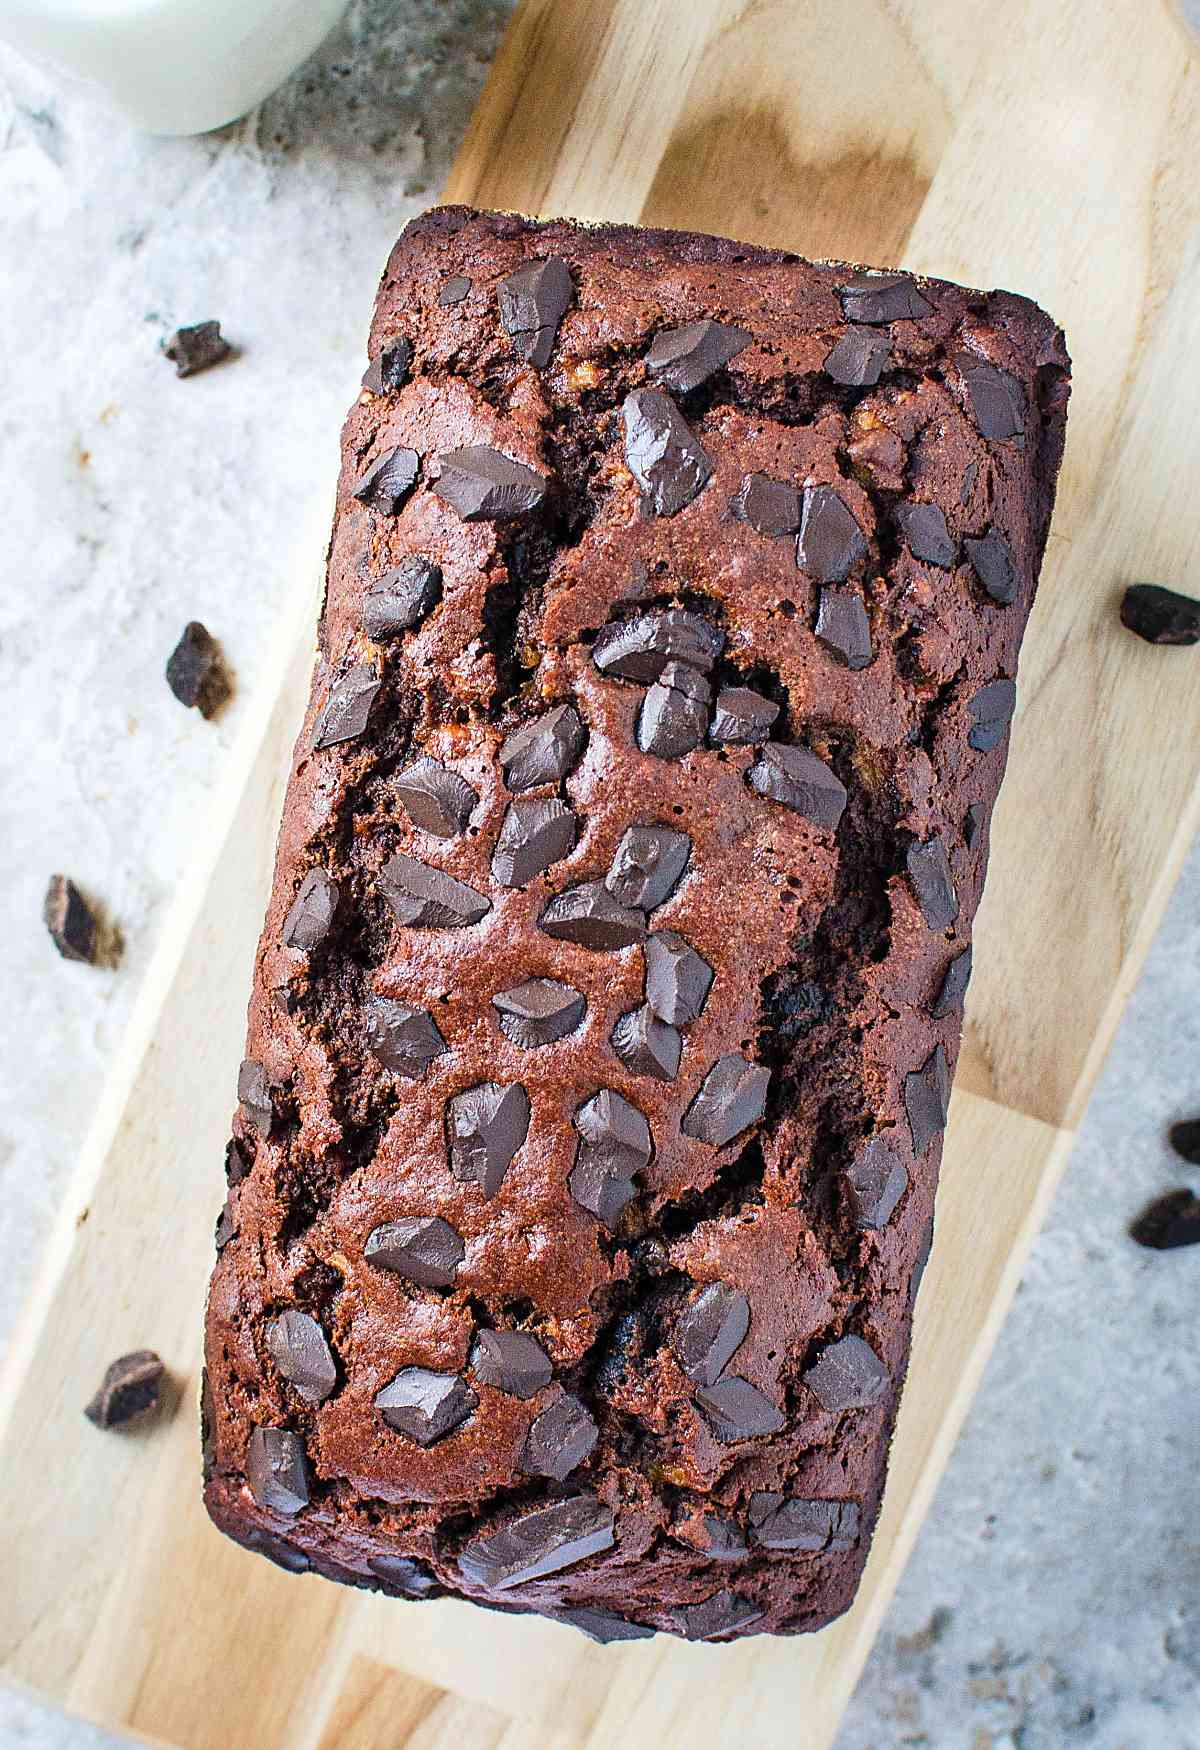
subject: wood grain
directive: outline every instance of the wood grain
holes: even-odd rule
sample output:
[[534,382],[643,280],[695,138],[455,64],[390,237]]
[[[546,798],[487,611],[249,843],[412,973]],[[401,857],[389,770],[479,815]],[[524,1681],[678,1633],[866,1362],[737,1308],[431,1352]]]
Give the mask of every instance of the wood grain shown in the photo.
[[[0,1493],[7,1557],[0,1635],[4,1671],[94,1718],[170,1745],[409,1750],[458,1743],[476,1750],[596,1750],[634,1742],[687,1750],[827,1750],[973,1393],[1103,1054],[1200,812],[1200,694],[1193,655],[1141,646],[1118,626],[1114,604],[1125,581],[1196,576],[1193,437],[1200,411],[1200,104],[1186,41],[1153,0],[1011,0],[1000,32],[991,0],[693,0],[686,8],[633,0],[526,0],[517,13],[458,159],[447,197],[525,210],[697,224],[814,253],[863,258],[1031,292],[1065,324],[1076,362],[1076,393],[1058,518],[1022,666],[1022,699],[977,937],[977,970],[947,1145],[935,1252],[924,1287],[882,1519],[856,1607],[820,1637],[712,1649],[661,1641],[600,1650],[558,1624],[487,1614],[456,1602],[410,1606],[287,1577],[214,1536],[200,1511],[193,1403],[221,1155],[289,745],[307,687],[316,590],[298,589],[274,646],[286,654],[240,744],[189,886],[179,897],[0,1395]],[[104,1362],[153,1331],[188,1403],[174,1419],[125,1441],[98,1436],[78,1414]]]

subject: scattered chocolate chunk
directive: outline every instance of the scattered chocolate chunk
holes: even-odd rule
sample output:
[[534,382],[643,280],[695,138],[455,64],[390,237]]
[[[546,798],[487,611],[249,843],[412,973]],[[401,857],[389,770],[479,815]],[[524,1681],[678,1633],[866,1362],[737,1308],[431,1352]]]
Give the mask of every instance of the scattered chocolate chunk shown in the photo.
[[339,903],[340,891],[338,884],[324,869],[318,867],[307,871],[283,925],[282,940],[285,947],[299,952],[310,953],[324,941],[332,927]]
[[500,1187],[513,1160],[527,1138],[530,1120],[530,1102],[525,1088],[519,1084],[505,1085],[487,1082],[475,1086],[449,1100],[446,1117],[451,1169],[460,1182],[478,1184],[485,1199],[490,1199]]
[[388,1385],[376,1394],[374,1401],[388,1426],[428,1448],[463,1423],[479,1403],[477,1396],[461,1375],[411,1366],[402,1369]]
[[577,989],[551,978],[535,978],[497,994],[492,1000],[502,1033],[514,1044],[529,1049],[557,1042],[575,1030],[586,1013],[586,999]]
[[918,1157],[923,1155],[933,1138],[944,1130],[948,1114],[951,1080],[948,1061],[943,1047],[939,1043],[919,1070],[906,1074],[904,1081],[904,1100],[915,1152]]
[[551,901],[539,920],[539,926],[547,935],[598,951],[618,950],[641,942],[646,935],[645,921],[641,912],[621,905],[608,891],[603,882],[593,881],[566,890]]
[[411,628],[424,620],[441,599],[443,580],[441,568],[420,554],[411,554],[364,592],[362,623],[367,636],[376,642],[384,642]]
[[1026,402],[1023,388],[1010,373],[970,354],[961,354],[956,362],[963,378],[972,415],[979,432],[987,439],[1000,442],[1022,437],[1025,430]]
[[556,1619],[578,1629],[595,1642],[603,1645],[652,1638],[656,1632],[654,1628],[633,1622],[613,1612],[589,1607],[557,1610]]
[[982,803],[973,803],[968,806],[964,819],[963,832],[964,843],[968,849],[973,849],[983,829],[985,821],[985,809]]
[[741,1527],[732,1520],[709,1514],[702,1519],[703,1551],[711,1560],[726,1562],[738,1561],[747,1554],[747,1542]]
[[715,1147],[722,1147],[764,1115],[770,1075],[768,1067],[749,1064],[736,1052],[721,1056],[710,1070],[681,1122],[682,1133]]
[[759,795],[781,804],[819,826],[832,831],[837,828],[848,799],[846,790],[830,767],[809,750],[787,744],[768,742],[762,749],[758,759],[747,773],[747,781]]
[[932,315],[932,307],[909,276],[861,273],[838,289],[843,312],[847,321],[881,325],[900,320],[919,320]]
[[931,1017],[936,1020],[945,1018],[962,1007],[972,968],[972,950],[970,945],[951,959],[930,1010]]
[[508,735],[500,747],[499,758],[509,790],[520,791],[542,784],[559,782],[571,772],[578,761],[585,742],[585,731],[577,711],[570,705],[560,705]]
[[953,569],[958,559],[957,546],[949,531],[944,512],[937,504],[910,501],[897,504],[894,514],[906,542],[914,557],[943,569]]
[[749,1513],[752,1540],[759,1548],[811,1552],[849,1549],[858,1541],[860,1526],[860,1510],[857,1501],[788,1498],[775,1491],[757,1491],[750,1496]]
[[439,477],[433,484],[433,491],[465,521],[512,520],[536,510],[545,499],[548,488],[546,477],[490,447],[475,444],[441,455]]
[[890,1383],[890,1377],[873,1349],[858,1335],[846,1335],[826,1347],[815,1364],[803,1374],[804,1381],[826,1411],[833,1413],[873,1406],[883,1397]]
[[1008,730],[1016,706],[1016,686],[1012,680],[1002,678],[985,685],[968,702],[968,708],[975,722],[968,733],[968,744],[978,751],[990,751],[998,745]]
[[270,1087],[264,1067],[258,1060],[245,1060],[240,1064],[237,1088],[238,1100],[244,1119],[264,1139],[269,1136],[273,1119],[273,1108]]
[[556,1501],[523,1514],[497,1532],[471,1541],[459,1556],[459,1568],[465,1582],[492,1591],[500,1591],[566,1569],[615,1545],[613,1511],[591,1494],[584,1493]]
[[479,800],[477,792],[458,774],[449,770],[431,758],[423,757],[398,775],[394,782],[394,790],[414,825],[420,829],[442,839],[453,839],[464,831]]
[[553,1379],[553,1367],[543,1348],[534,1338],[523,1332],[503,1330],[479,1329],[471,1350],[470,1365],[481,1383],[524,1400],[531,1399]]
[[778,1433],[786,1425],[786,1418],[774,1402],[750,1382],[738,1375],[724,1375],[711,1386],[698,1388],[694,1400],[715,1438],[723,1445]]
[[677,886],[687,865],[691,850],[691,841],[687,834],[662,826],[631,826],[624,831],[605,882],[606,889],[623,905],[645,911],[653,910],[665,903]]
[[724,636],[700,616],[679,608],[640,615],[633,619],[611,623],[602,629],[593,646],[593,660],[602,673],[648,686],[657,681],[668,666],[684,665],[706,675],[724,647]]
[[707,681],[694,669],[683,663],[667,663],[659,679],[647,690],[637,719],[636,740],[640,751],[665,760],[681,758],[699,746],[707,732],[711,690]]
[[908,1175],[891,1135],[885,1132],[873,1136],[865,1142],[844,1172],[843,1181],[846,1195],[856,1227],[863,1231],[879,1229],[887,1224],[908,1185]]
[[1150,1204],[1130,1227],[1130,1235],[1137,1244],[1150,1249],[1161,1250],[1175,1249],[1200,1243],[1200,1200],[1190,1190],[1180,1189],[1160,1197]]
[[492,875],[499,885],[510,888],[523,887],[572,851],[577,838],[578,816],[559,800],[518,799],[508,805],[492,861]]
[[248,1444],[245,1465],[246,1481],[256,1502],[265,1509],[292,1517],[309,1504],[309,1471],[306,1450],[300,1435],[288,1429],[268,1426],[256,1426],[251,1434]]
[[561,258],[550,257],[529,264],[507,277],[499,287],[499,306],[502,325],[512,339],[518,355],[541,370],[549,363],[561,321],[572,300],[573,284],[568,266]]
[[490,902],[479,892],[440,869],[433,868],[405,854],[398,854],[390,859],[379,872],[378,884],[400,923],[410,927],[455,929],[467,927],[479,921],[490,909]]
[[333,1391],[337,1382],[336,1364],[324,1331],[316,1319],[299,1310],[288,1310],[270,1324],[267,1330],[268,1348],[279,1371],[307,1401],[318,1403],[324,1401]]
[[751,343],[752,336],[740,328],[711,320],[702,320],[657,333],[646,355],[646,373],[674,393],[685,394],[698,387]]
[[533,1420],[520,1455],[520,1467],[526,1474],[545,1476],[561,1482],[587,1458],[599,1437],[599,1429],[590,1413],[582,1402],[564,1391]]
[[1200,642],[1200,601],[1158,585],[1139,584],[1127,588],[1122,599],[1120,617],[1124,626],[1148,642],[1161,645],[1190,646]]
[[806,486],[803,496],[801,525],[796,544],[797,566],[820,584],[842,582],[867,552],[867,540],[852,511],[832,485]]
[[660,1020],[674,1026],[685,1026],[695,1021],[702,1012],[714,979],[713,969],[703,957],[675,931],[659,930],[650,935],[645,944],[645,990],[648,1007]]
[[394,393],[402,387],[408,376],[412,359],[412,347],[406,338],[399,338],[384,348],[381,352],[369,365],[362,379],[362,388],[381,396]]
[[452,307],[464,301],[471,291],[471,281],[463,276],[452,276],[445,280],[439,290],[437,298],[438,305],[442,307]]
[[426,1011],[412,1008],[393,999],[375,998],[367,1008],[364,1025],[364,1038],[368,1048],[385,1068],[411,1079],[422,1077],[434,1059],[449,1048],[431,1015]]
[[43,920],[59,953],[64,959],[87,963],[96,962],[99,929],[96,916],[79,890],[69,878],[61,874],[53,874],[49,881],[43,903]]
[[957,918],[959,911],[958,895],[949,863],[946,843],[943,837],[939,836],[926,842],[914,841],[906,852],[906,868],[909,882],[926,924],[933,930],[944,930]]
[[860,670],[867,667],[873,657],[870,626],[863,599],[857,591],[826,586],[821,589],[814,635],[839,661],[852,670]]
[[763,1610],[751,1600],[726,1589],[722,1589],[701,1603],[680,1607],[676,1614],[679,1625],[688,1640],[697,1641],[718,1638],[746,1628],[763,1616]]
[[165,357],[175,364],[177,377],[185,378],[216,365],[231,355],[232,347],[221,335],[219,320],[209,320],[199,324],[180,328],[169,337],[163,348]]
[[316,751],[338,743],[354,740],[365,732],[370,712],[381,685],[380,675],[369,664],[357,664],[333,685],[314,726],[312,745]]
[[1200,1166],[1200,1118],[1177,1122],[1171,1127],[1169,1133],[1169,1142],[1174,1151],[1190,1164]]
[[713,717],[709,730],[710,739],[715,743],[755,744],[765,740],[780,713],[780,705],[749,688],[734,687],[723,689],[718,693]]
[[205,720],[214,716],[230,696],[231,688],[219,645],[201,622],[193,621],[188,623],[167,661],[165,675],[171,691],[183,705],[198,709]]
[[243,1182],[249,1175],[254,1157],[238,1139],[232,1137],[226,1144],[224,1169],[227,1184],[231,1189]]
[[715,1385],[750,1328],[750,1309],[747,1297],[741,1290],[716,1280],[707,1285],[684,1311],[676,1323],[673,1346],[684,1371],[692,1380],[705,1387]]
[[363,1254],[367,1263],[402,1276],[423,1288],[454,1287],[458,1270],[465,1256],[465,1245],[458,1231],[440,1216],[422,1216],[405,1218],[376,1226],[368,1236]]
[[377,459],[351,486],[351,496],[368,507],[388,516],[398,515],[416,484],[419,473],[420,459],[416,451],[398,446]]
[[798,488],[761,473],[746,476],[730,504],[733,515],[766,537],[778,537],[797,533],[801,522],[801,495]]
[[646,1166],[654,1149],[648,1121],[632,1104],[612,1090],[603,1089],[577,1110],[574,1121],[581,1137],[574,1166],[568,1180],[573,1199],[611,1229],[615,1227],[625,1206],[636,1193],[633,1176]]
[[625,461],[656,515],[674,516],[697,496],[711,477],[712,466],[706,452],[670,397],[657,388],[645,388],[631,392],[625,399],[622,410],[625,432]]
[[139,1350],[121,1356],[107,1367],[99,1387],[85,1408],[84,1414],[96,1426],[105,1430],[123,1427],[154,1412],[161,1403],[166,1370],[159,1356],[151,1350]]
[[617,1055],[632,1073],[650,1076],[663,1081],[673,1081],[678,1073],[683,1043],[682,1036],[676,1028],[658,1019],[647,1004],[621,1015],[613,1029],[610,1040]]
[[968,559],[985,592],[991,600],[1001,605],[1010,605],[1016,597],[1018,584],[1015,562],[1009,544],[998,530],[992,528],[981,538],[965,537],[964,544]]
[[406,1598],[413,1599],[425,1598],[438,1587],[436,1577],[420,1562],[411,1558],[400,1556],[380,1555],[368,1559],[368,1565],[372,1573],[389,1589],[394,1589]]
[[864,387],[875,385],[890,361],[890,338],[869,327],[851,326],[842,334],[825,359],[824,370],[834,381],[847,386]]

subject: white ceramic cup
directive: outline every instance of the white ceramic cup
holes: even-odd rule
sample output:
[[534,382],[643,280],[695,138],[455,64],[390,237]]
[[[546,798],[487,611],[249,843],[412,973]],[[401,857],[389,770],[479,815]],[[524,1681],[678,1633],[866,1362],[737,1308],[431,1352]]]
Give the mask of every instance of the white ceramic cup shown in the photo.
[[238,118],[269,94],[317,47],[342,14],[347,0],[0,0],[0,37],[31,58],[101,90],[136,126],[158,134],[189,134],[207,131]]

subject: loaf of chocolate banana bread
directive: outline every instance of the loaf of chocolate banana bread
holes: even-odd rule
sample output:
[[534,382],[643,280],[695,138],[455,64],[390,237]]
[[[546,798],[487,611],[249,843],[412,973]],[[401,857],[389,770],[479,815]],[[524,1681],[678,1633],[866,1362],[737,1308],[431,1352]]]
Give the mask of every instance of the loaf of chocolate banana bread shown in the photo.
[[1019,646],[1043,554],[1064,435],[1069,366],[1060,331],[1029,301],[686,234],[554,223],[446,208],[411,223],[392,255],[378,297],[362,394],[349,414],[312,698],[295,754],[251,1002],[208,1316],[204,1428],[207,1508],[223,1531],[285,1565],[413,1599],[454,1593],[496,1608],[545,1613],[606,1641],[665,1631],[703,1640],[817,1629],[852,1600],[877,1514],[932,1210],[994,802],[1006,757]]

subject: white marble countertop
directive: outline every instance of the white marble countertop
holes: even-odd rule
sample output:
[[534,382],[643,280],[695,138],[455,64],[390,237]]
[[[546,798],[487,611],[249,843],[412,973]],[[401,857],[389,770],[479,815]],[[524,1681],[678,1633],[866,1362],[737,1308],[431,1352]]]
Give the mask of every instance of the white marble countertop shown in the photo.
[[[354,0],[342,29],[284,89],[241,124],[200,140],[150,141],[0,50],[0,469],[4,509],[0,597],[0,691],[8,703],[2,752],[6,829],[0,853],[6,923],[0,1025],[0,1341],[9,1336],[190,847],[190,833],[260,679],[288,575],[289,531],[329,481],[331,442],[356,384],[375,279],[402,223],[435,197],[511,6],[507,0]],[[1147,1254],[1126,1238],[1127,1221],[1156,1192],[1190,1180],[1162,1140],[1169,1120],[1200,1110],[1200,851],[1194,851],[1129,1012],[981,1392],[844,1726],[838,1749],[1200,1750],[1200,1347],[1195,1340],[1199,1253]],[[115,973],[60,962],[38,922],[50,871],[67,871],[119,921],[128,946]],[[201,618],[223,644],[238,684],[233,705],[212,725],[174,701],[161,678],[166,656],[188,619]],[[14,1695],[0,1695],[0,1744],[78,1749],[119,1741]],[[157,349],[173,327],[217,316],[241,356],[212,373],[179,383]]]

